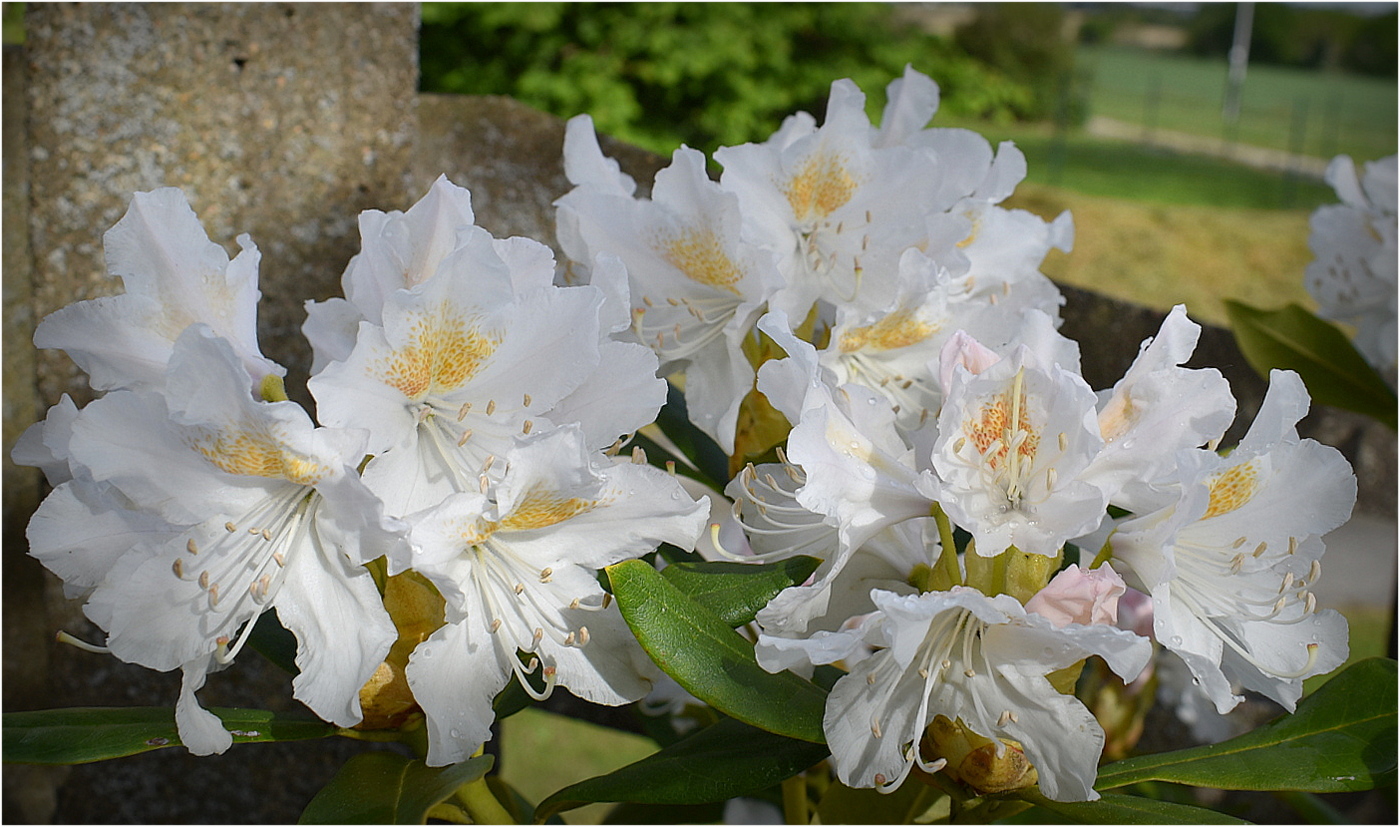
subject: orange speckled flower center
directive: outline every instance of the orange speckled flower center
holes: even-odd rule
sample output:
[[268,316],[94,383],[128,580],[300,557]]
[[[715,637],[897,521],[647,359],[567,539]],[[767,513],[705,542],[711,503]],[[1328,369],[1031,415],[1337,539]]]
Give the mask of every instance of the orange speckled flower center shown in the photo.
[[324,465],[289,451],[269,434],[254,431],[244,430],[205,435],[194,439],[192,447],[218,468],[228,473],[286,480],[300,485],[313,486],[332,471]]
[[490,357],[501,340],[499,335],[483,332],[473,323],[448,309],[442,309],[437,312],[418,316],[411,327],[407,343],[372,368],[385,383],[398,389],[411,400],[418,400],[462,387]]
[[581,498],[563,498],[552,492],[536,488],[529,491],[524,499],[501,522],[502,527],[511,530],[526,530],[543,528],[551,526],[590,510],[599,503]]
[[887,315],[872,325],[852,329],[843,334],[840,340],[840,348],[843,353],[850,353],[861,349],[880,350],[892,350],[912,345],[925,340],[939,329],[937,325],[918,318],[914,311],[909,309],[901,309]]
[[1208,507],[1202,519],[1208,519],[1238,509],[1252,498],[1259,484],[1259,476],[1255,463],[1251,461],[1231,468],[1212,478],[1208,483],[1210,494]]
[[1017,384],[1004,392],[995,401],[982,405],[979,418],[966,420],[963,431],[991,469],[998,469],[1009,457],[1029,460],[1035,456],[1040,440],[1039,432],[1034,429],[1027,408],[1024,391]]
[[825,218],[850,201],[859,183],[848,171],[842,156],[817,153],[806,158],[785,189],[786,196],[795,216],[802,221]]
[[725,251],[718,235],[709,228],[686,228],[660,243],[658,251],[666,261],[679,270],[688,278],[698,283],[737,294],[738,290],[736,286],[742,276],[742,272]]

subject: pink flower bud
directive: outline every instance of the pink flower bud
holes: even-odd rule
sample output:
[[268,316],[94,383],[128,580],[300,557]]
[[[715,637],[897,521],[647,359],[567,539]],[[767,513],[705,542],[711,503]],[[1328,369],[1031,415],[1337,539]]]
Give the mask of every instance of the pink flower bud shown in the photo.
[[999,361],[1001,357],[983,345],[963,330],[958,330],[949,338],[940,351],[940,380],[945,393],[950,388],[955,369],[960,365],[966,368],[975,375],[980,373]]
[[1073,624],[1116,624],[1118,600],[1126,591],[1126,585],[1122,579],[1107,563],[1096,569],[1084,570],[1073,564],[1057,575],[1040,591],[1027,602],[1025,608],[1048,619],[1058,628]]

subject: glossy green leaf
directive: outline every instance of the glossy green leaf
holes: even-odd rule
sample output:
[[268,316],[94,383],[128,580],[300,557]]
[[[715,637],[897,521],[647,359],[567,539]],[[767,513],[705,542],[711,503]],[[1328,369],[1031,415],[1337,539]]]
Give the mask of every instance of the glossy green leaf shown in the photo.
[[759,611],[782,590],[803,583],[821,563],[817,558],[798,556],[770,564],[753,564],[734,562],[683,562],[670,565],[662,570],[662,575],[688,597],[713,612],[732,628],[751,622]]
[[1365,360],[1341,330],[1296,304],[1272,311],[1265,311],[1227,299],[1225,303],[1237,342],[1252,367],[1266,378],[1272,368],[1295,370],[1301,377],[1314,401],[1364,414],[1396,428],[1397,397],[1381,377]]
[[274,610],[263,612],[257,619],[248,639],[248,645],[275,665],[293,675],[297,675],[300,671],[295,662],[297,644],[295,636],[281,624]]
[[374,751],[353,756],[306,807],[298,822],[304,824],[424,824],[430,809],[449,798],[458,787],[482,777],[495,762],[492,756],[482,756],[445,767],[428,767],[423,761],[387,751]]
[[1167,753],[1134,757],[1103,767],[1095,787],[1104,791],[1150,779],[1221,789],[1338,792],[1372,789],[1377,775],[1395,770],[1397,763],[1397,666],[1394,660],[1375,658],[1353,664],[1300,702],[1297,710],[1236,738],[1220,743]]
[[761,790],[801,772],[827,756],[827,747],[773,734],[724,717],[719,722],[645,758],[605,775],[585,780],[558,791],[543,801],[536,812],[536,820],[593,802],[631,802],[641,804],[690,805],[719,801]]
[[937,799],[937,789],[911,778],[891,793],[882,793],[873,788],[851,788],[834,781],[827,789],[817,807],[817,815],[822,824],[910,824]]
[[696,427],[689,419],[683,391],[668,383],[668,394],[666,404],[660,409],[655,424],[691,461],[700,473],[700,480],[721,491],[729,479],[729,459],[727,454],[707,435]]
[[753,644],[738,634],[715,614],[690,598],[643,561],[631,560],[608,567],[606,572],[623,617],[638,640],[653,660],[691,694],[724,713],[768,732],[824,744],[822,725],[826,691],[788,672],[769,674],[754,661]]
[[1105,793],[1099,800],[1091,802],[1058,802],[1047,799],[1033,788],[1018,794],[1023,800],[1031,801],[1039,807],[1081,823],[1110,824],[1248,824],[1248,822],[1205,808],[1184,804],[1116,793]]
[[[181,745],[171,707],[143,707],[121,708],[90,707],[3,713],[3,761],[14,763],[53,764],[81,764],[128,756],[164,747]],[[334,735],[335,726],[314,719],[281,715],[263,710],[215,708],[211,710],[233,734],[235,744],[316,739]]]

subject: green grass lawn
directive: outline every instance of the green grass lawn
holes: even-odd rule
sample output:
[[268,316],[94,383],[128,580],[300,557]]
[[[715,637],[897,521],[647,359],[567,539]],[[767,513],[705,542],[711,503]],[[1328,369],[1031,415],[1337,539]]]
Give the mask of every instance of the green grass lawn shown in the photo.
[[[1395,80],[1252,64],[1245,75],[1237,139],[1242,143],[1324,157],[1345,153],[1359,161],[1376,159],[1397,152],[1397,85]],[[1090,113],[1142,125],[1151,117],[1155,97],[1155,127],[1214,137],[1225,136],[1221,112],[1227,73],[1226,61],[1116,47],[1079,48],[1078,67],[1093,73]]]
[[1217,158],[1179,153],[1120,140],[1098,138],[1073,130],[1058,138],[1049,124],[997,124],[936,117],[933,125],[963,127],[979,132],[995,144],[1003,140],[1013,140],[1026,156],[1029,182],[1054,186],[1089,195],[1129,199],[1148,203],[1218,207],[1234,209],[1313,209],[1319,205],[1338,201],[1332,189],[1321,182],[1253,168]]

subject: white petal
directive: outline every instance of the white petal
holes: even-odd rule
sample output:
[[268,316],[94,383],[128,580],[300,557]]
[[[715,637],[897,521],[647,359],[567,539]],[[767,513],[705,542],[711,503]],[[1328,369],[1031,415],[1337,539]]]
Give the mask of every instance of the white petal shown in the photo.
[[429,736],[427,763],[431,766],[443,766],[466,760],[489,738],[494,715],[491,705],[494,698],[512,677],[512,669],[504,654],[497,648],[480,618],[469,618],[459,623],[448,623],[413,650],[406,671],[412,693],[426,714]]
[[210,666],[210,659],[206,657],[184,665],[180,696],[176,704],[175,715],[178,732],[182,743],[195,755],[221,754],[232,745],[232,735],[224,727],[220,718],[199,705],[194,693],[204,685]]

